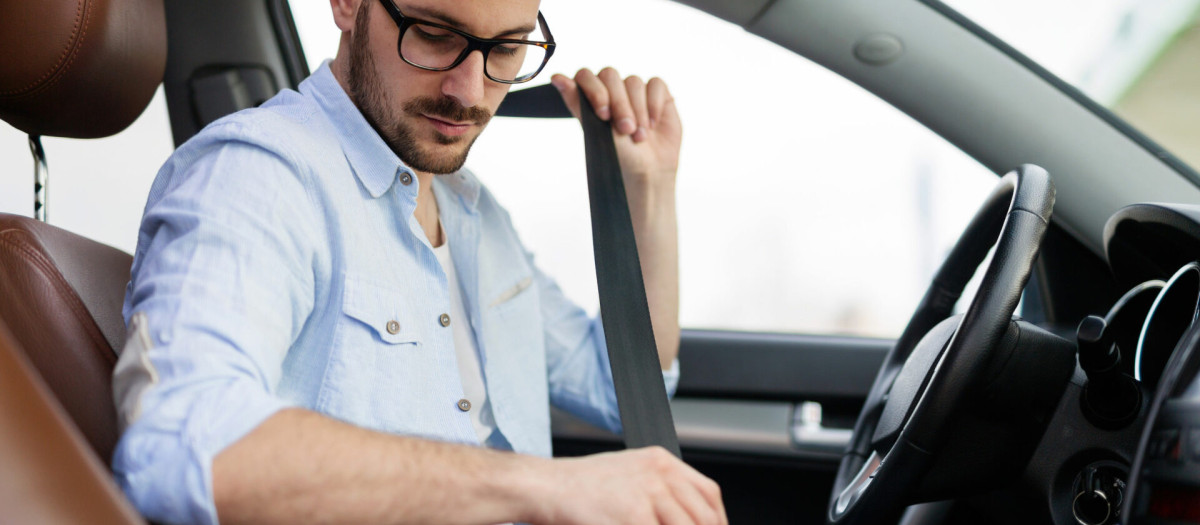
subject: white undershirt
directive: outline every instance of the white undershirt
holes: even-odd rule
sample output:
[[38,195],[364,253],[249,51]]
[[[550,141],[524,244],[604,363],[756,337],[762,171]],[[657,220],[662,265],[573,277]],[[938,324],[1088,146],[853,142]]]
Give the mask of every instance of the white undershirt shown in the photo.
[[462,289],[457,277],[448,242],[444,242],[440,247],[433,249],[447,277],[451,306],[451,325],[455,350],[465,398],[471,403],[470,415],[471,421],[480,443],[486,446],[490,437],[496,428],[495,422],[485,386],[476,342],[471,329],[469,318],[465,311]]

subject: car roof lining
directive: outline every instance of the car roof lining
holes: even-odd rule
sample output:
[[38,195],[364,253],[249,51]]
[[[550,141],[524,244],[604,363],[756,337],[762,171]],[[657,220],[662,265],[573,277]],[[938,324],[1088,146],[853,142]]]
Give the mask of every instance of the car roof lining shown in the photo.
[[[1044,166],[1055,179],[1059,197],[1054,220],[1098,255],[1103,255],[1103,232],[1106,219],[1120,208],[1136,202],[1194,200],[1200,197],[1200,189],[1160,158],[1018,60],[924,2],[916,0],[757,0],[676,0],[739,25],[750,32],[793,51],[862,86],[931,129],[999,175],[1025,162]],[[857,60],[852,49],[862,38],[878,34],[891,34],[903,42],[904,53],[884,66],[869,65]]]

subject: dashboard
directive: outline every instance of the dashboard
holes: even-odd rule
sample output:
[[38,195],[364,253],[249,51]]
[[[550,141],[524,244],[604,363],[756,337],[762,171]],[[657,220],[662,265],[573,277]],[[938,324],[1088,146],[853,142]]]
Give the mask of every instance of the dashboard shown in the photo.
[[[1111,478],[1101,479],[1103,471],[1084,471],[1073,501],[1073,518],[1082,525],[1101,525],[1109,523],[1164,525],[1200,523],[1200,382],[1196,381],[1200,363],[1200,326],[1196,323],[1200,310],[1200,206],[1175,204],[1140,204],[1121,209],[1108,221],[1105,231],[1105,248],[1113,274],[1128,290],[1103,317],[1116,352],[1123,356],[1118,366],[1123,374],[1136,380],[1143,421],[1130,468],[1127,487],[1113,487]],[[1121,481],[1118,469],[1109,477]]]

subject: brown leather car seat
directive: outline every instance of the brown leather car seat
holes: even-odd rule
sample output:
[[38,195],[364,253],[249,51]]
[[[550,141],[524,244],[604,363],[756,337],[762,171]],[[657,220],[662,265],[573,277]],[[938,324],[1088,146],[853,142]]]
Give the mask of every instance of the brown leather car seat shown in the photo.
[[109,478],[109,472],[77,431],[4,326],[0,322],[0,466],[0,524],[127,524],[142,523],[136,512]]
[[[120,309],[132,259],[127,253],[23,216],[0,214],[0,396],[0,523],[136,523],[105,470],[117,439],[115,411],[111,393],[111,372],[125,335]],[[72,0],[38,1],[0,0],[0,118],[33,137],[46,135],[81,138],[108,136],[126,128],[145,108],[163,77],[167,52],[165,14],[162,0]],[[90,519],[73,519],[55,505],[89,509],[88,494],[108,501],[106,509]],[[95,456],[73,453],[69,444],[80,442],[79,429]],[[44,381],[61,407],[39,394],[38,381]],[[52,424],[62,409],[76,425]],[[27,378],[28,361],[41,377]],[[27,177],[27,173],[0,173],[0,176]],[[48,490],[63,496],[54,504]],[[106,207],[98,201],[97,214]]]
[[26,217],[0,214],[0,318],[9,328],[47,384],[98,455],[106,461],[111,457],[118,435],[111,386],[111,377],[119,349],[123,346],[125,328],[121,312],[125,284],[129,279],[132,257],[121,251]]

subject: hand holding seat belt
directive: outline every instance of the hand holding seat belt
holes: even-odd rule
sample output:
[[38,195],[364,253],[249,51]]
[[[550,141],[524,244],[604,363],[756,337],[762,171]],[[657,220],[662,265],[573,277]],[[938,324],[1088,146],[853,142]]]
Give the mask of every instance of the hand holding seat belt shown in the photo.
[[[624,434],[626,449],[659,445],[676,455],[681,455],[660,366],[626,193],[610,125],[596,116],[587,98],[580,96],[581,123],[584,135],[594,254],[602,320]],[[557,91],[549,84],[510,93],[495,115],[547,118],[571,118],[570,114]]]

